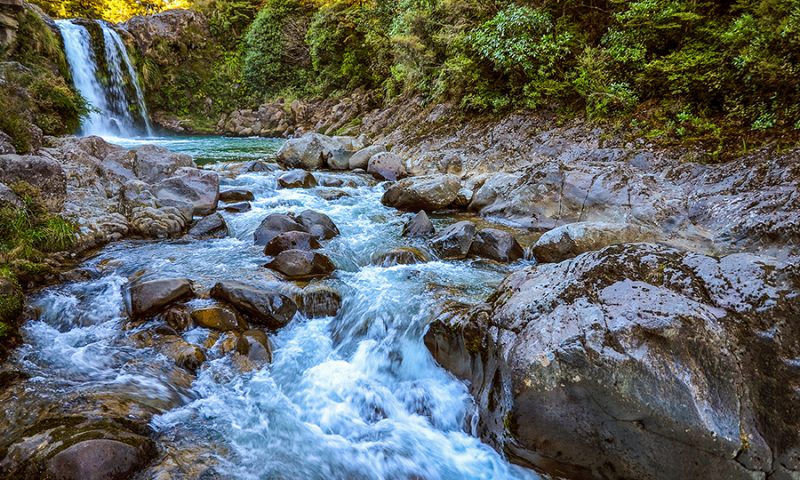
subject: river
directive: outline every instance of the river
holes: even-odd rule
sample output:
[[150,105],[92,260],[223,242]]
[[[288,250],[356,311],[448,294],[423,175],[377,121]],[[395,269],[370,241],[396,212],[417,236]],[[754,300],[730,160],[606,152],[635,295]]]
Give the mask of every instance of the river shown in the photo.
[[[192,154],[202,166],[221,171],[222,189],[243,188],[256,194],[250,212],[222,213],[230,226],[231,237],[215,240],[122,241],[107,246],[79,267],[92,275],[40,291],[31,298],[23,333],[25,342],[11,360],[31,377],[27,387],[50,402],[89,392],[145,405],[157,414],[151,420],[162,463],[185,463],[186,478],[285,479],[480,479],[537,478],[531,472],[509,464],[502,456],[470,434],[478,419],[466,387],[435,363],[421,340],[438,302],[453,298],[468,304],[484,300],[507,273],[525,262],[509,266],[474,259],[385,267],[371,265],[372,254],[401,246],[427,247],[399,236],[408,215],[383,206],[380,201],[384,187],[363,174],[316,172],[317,177],[334,176],[344,180],[344,186],[303,189],[277,189],[277,171],[237,175],[229,173],[228,162],[270,157],[280,145],[280,140],[167,137],[145,140],[115,139],[128,148],[145,142]],[[272,336],[274,361],[258,370],[244,370],[228,355],[223,355],[209,330],[197,327],[182,333],[186,341],[208,345],[206,364],[192,377],[140,339],[162,320],[134,324],[126,318],[123,298],[126,284],[133,278],[189,277],[202,292],[222,280],[239,280],[259,285],[268,283],[263,248],[253,245],[253,232],[267,214],[300,211],[309,208],[331,216],[342,234],[324,244],[323,252],[333,259],[338,271],[324,282],[340,291],[343,305],[337,317],[306,319],[299,313],[289,325]],[[432,218],[438,229],[456,220],[445,216]],[[341,198],[326,201],[320,194],[339,189]],[[158,478],[159,465],[144,472],[145,478]],[[192,300],[193,304],[211,303],[203,298]]]

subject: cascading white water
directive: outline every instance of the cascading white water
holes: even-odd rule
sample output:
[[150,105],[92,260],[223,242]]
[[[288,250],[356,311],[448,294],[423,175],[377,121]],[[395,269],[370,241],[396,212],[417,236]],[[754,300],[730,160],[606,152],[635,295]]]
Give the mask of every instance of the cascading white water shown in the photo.
[[[92,41],[89,32],[85,27],[70,20],[55,21],[62,35],[66,55],[75,87],[91,107],[91,113],[82,121],[81,134],[88,135],[134,137],[142,133],[131,113],[130,104],[136,103],[146,135],[153,136],[142,91],[137,76],[124,45],[117,32],[104,23],[97,21],[103,33],[106,76],[109,85],[105,88],[100,80],[98,61],[92,47]],[[130,94],[130,88],[126,88],[126,80],[130,81],[134,95]]]
[[92,110],[83,120],[81,127],[84,134],[102,134],[110,131],[110,118],[107,114],[108,110],[105,93],[97,77],[97,64],[88,30],[83,26],[75,24],[68,20],[56,20],[57,24],[62,36],[67,60],[75,87],[82,96],[91,106]]
[[99,22],[103,32],[107,62],[112,73],[112,80],[113,88],[118,89],[122,95],[118,98],[123,101],[122,110],[129,113],[128,107],[129,101],[125,94],[124,83],[125,78],[120,65],[124,63],[127,75],[131,82],[136,96],[136,102],[148,137],[152,137],[152,129],[147,111],[146,105],[141,87],[139,83],[137,74],[133,66],[127,51],[118,33],[105,23]]

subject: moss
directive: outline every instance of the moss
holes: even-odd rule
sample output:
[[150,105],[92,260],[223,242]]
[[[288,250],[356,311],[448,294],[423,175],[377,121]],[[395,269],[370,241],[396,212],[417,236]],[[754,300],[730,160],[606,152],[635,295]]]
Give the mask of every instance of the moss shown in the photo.
[[24,296],[21,288],[13,272],[7,266],[0,267],[0,342],[4,342],[8,337],[12,336],[16,331],[17,321],[22,312],[24,301]]

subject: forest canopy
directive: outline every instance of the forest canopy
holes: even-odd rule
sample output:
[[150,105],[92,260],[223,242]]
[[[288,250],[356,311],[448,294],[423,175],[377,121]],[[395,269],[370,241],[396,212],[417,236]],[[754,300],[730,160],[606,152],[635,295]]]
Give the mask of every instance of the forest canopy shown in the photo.
[[[800,132],[800,0],[538,0],[534,1],[476,0],[65,0],[54,5],[48,0],[34,0],[59,16],[86,16],[117,20],[133,15],[180,7],[203,11],[222,50],[214,50],[215,59],[226,78],[217,80],[220,85],[236,85],[235,92],[224,91],[225,99],[213,98],[216,104],[254,105],[279,97],[341,96],[357,88],[369,89],[385,99],[414,93],[432,101],[454,101],[466,112],[498,112],[522,108],[584,115],[592,119],[625,118],[646,128],[647,135],[680,138],[721,138],[726,132]],[[190,69],[175,74],[180,89],[180,77],[192,74]],[[186,88],[197,88],[187,76]],[[192,59],[198,65],[208,64],[199,58]]]

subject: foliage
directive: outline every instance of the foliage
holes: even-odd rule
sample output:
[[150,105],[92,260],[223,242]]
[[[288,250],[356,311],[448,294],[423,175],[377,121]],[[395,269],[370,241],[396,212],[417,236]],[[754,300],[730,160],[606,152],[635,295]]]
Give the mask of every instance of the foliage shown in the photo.
[[46,135],[60,135],[74,132],[80,124],[80,118],[87,113],[86,103],[68,84],[68,69],[59,38],[47,26],[40,17],[30,10],[25,10],[18,15],[19,27],[16,40],[2,56],[17,63],[4,63],[0,69],[0,110],[3,114],[0,118],[0,129],[12,137],[14,145],[19,153],[27,153],[33,146],[39,130]]
[[193,3],[189,0],[30,0],[39,6],[50,16],[60,18],[72,18],[76,17],[91,18],[98,18],[113,22],[119,22],[124,21],[135,15],[147,15],[157,13],[165,10],[179,8],[189,8]]

